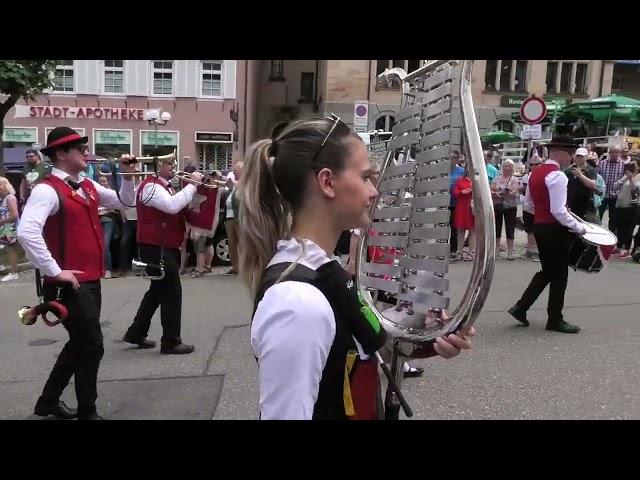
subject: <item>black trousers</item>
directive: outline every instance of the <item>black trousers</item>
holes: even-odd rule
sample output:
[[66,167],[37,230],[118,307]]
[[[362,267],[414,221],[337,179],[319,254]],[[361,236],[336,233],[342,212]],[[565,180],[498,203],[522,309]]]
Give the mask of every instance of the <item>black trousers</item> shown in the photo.
[[125,220],[122,225],[123,229],[122,235],[120,241],[120,248],[119,267],[122,272],[127,272],[131,270],[132,253],[136,243],[136,236],[137,220]]
[[604,198],[602,202],[598,209],[601,220],[605,212],[608,208],[609,212],[608,228],[612,233],[617,234],[616,204],[617,198],[613,197],[614,198]]
[[507,239],[514,239],[517,213],[517,207],[505,208],[500,204],[494,205],[494,213],[496,228],[496,238],[500,240],[502,233],[503,217]]
[[[79,289],[75,290],[68,284],[64,284],[61,294],[61,302],[68,310],[68,317],[62,324],[69,334],[69,340],[61,351],[46,383],[42,394],[38,400],[38,404],[44,406],[53,406],[57,404],[61,395],[73,375],[78,405],[78,416],[82,418],[96,413],[97,385],[97,377],[100,361],[104,353],[103,338],[99,321],[101,306],[101,287],[99,281],[81,283]],[[55,284],[45,284],[43,291],[45,301],[55,300],[58,292]]]
[[457,234],[457,230],[454,225],[453,221],[455,217],[455,206],[449,206],[450,214],[450,252],[453,253],[457,252],[458,243]]
[[[127,335],[135,339],[144,339],[148,334],[153,316],[160,305],[161,311],[161,322],[163,333],[161,340],[162,345],[170,347],[182,343],[180,335],[181,327],[182,293],[179,271],[180,261],[180,250],[164,248],[164,259],[165,277],[161,280],[150,280],[150,287],[143,298],[133,322],[128,330]],[[156,264],[160,263],[161,250],[159,246],[147,245],[139,245],[140,259],[146,263]],[[158,275],[157,271],[148,269],[147,274]]]
[[633,205],[634,206],[617,208],[616,209],[617,234],[618,240],[617,247],[620,249],[629,250],[631,246],[634,228],[636,224],[637,206]]
[[535,274],[527,288],[518,302],[518,306],[526,312],[537,299],[549,284],[549,297],[547,310],[549,323],[557,323],[564,319],[562,313],[568,277],[568,252],[572,235],[567,228],[559,224],[534,224],[533,231],[538,248],[541,265],[541,270]]

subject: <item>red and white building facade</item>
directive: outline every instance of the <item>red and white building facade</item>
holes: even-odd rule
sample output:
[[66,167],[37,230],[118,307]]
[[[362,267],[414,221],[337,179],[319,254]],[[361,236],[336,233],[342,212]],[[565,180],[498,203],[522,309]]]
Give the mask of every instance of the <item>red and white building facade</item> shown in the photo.
[[[177,150],[179,169],[187,163],[194,163],[202,170],[220,169],[227,170],[231,168],[232,156],[241,155],[252,139],[253,133],[247,130],[245,120],[255,113],[251,101],[247,104],[250,68],[247,61],[238,60],[67,60],[57,67],[54,88],[30,102],[21,101],[5,116],[4,147],[45,146],[47,134],[56,126],[66,125],[87,136],[90,149],[96,156],[115,157],[122,153],[149,155],[155,150],[156,142],[162,153]],[[171,113],[171,120],[165,125],[159,125],[156,140],[153,126],[143,119],[144,113],[149,108]]]

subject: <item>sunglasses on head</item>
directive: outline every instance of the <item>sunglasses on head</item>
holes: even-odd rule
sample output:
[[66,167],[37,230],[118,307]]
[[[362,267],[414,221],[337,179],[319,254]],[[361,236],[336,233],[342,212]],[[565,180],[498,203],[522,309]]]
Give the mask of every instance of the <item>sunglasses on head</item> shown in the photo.
[[333,123],[329,131],[325,137],[320,147],[314,156],[312,161],[315,162],[321,152],[334,131],[342,120],[336,115],[332,113],[330,117],[327,117],[327,119],[333,121]]

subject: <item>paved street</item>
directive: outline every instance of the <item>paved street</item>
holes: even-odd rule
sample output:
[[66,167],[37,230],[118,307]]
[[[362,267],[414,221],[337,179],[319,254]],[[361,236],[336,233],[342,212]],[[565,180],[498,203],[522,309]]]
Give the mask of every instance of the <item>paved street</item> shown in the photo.
[[[453,360],[431,359],[414,362],[426,368],[425,377],[405,381],[405,392],[419,419],[640,419],[640,329],[638,288],[640,265],[615,259],[606,271],[596,275],[570,272],[565,318],[584,327],[579,335],[566,335],[544,331],[546,292],[530,313],[531,327],[521,327],[505,311],[519,296],[540,264],[524,259],[511,262],[501,259],[497,264],[490,296],[477,325],[479,331],[473,350]],[[135,277],[103,281],[102,321],[106,352],[101,365],[98,406],[104,416],[111,419],[257,419],[257,369],[249,345],[250,301],[236,276],[212,275],[197,279],[184,276],[183,340],[196,345],[196,353],[184,356],[164,356],[155,350],[140,350],[120,341],[134,314],[148,282]],[[31,272],[27,272],[17,284],[0,286],[0,414],[1,419],[32,419],[32,407],[67,336],[62,327],[49,328],[40,322],[27,328],[16,319],[17,307],[35,302]],[[451,265],[451,281],[463,288],[472,268],[468,262]],[[150,338],[159,341],[161,331],[158,317],[153,323]],[[63,397],[71,406],[76,404],[72,385]]]

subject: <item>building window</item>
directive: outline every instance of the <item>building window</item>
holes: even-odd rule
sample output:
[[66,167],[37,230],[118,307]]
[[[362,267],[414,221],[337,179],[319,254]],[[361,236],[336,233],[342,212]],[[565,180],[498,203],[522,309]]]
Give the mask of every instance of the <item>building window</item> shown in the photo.
[[[77,132],[80,136],[85,136],[85,128],[81,127],[74,127],[72,124],[71,128]],[[49,134],[55,127],[45,127],[45,144],[47,139]]]
[[124,60],[104,60],[104,93],[124,93]]
[[176,131],[158,131],[156,136],[156,131],[146,130],[140,130],[140,151],[142,156],[155,156],[168,155],[178,150],[179,138],[179,133]]
[[[422,60],[376,60],[376,77],[385,71],[385,69],[400,68],[404,69],[408,73],[420,68],[424,61]],[[376,78],[376,88],[380,89],[389,88],[395,89],[397,88],[401,88],[401,82],[395,78],[389,81]]]
[[587,95],[587,63],[576,63],[575,88],[575,94]]
[[153,61],[153,91],[154,95],[171,95],[173,92],[173,60],[162,60],[160,61]]
[[569,94],[571,93],[571,78],[572,64],[562,62],[561,72],[560,89],[560,93],[564,93]]
[[390,132],[395,124],[395,120],[394,116],[390,115],[385,115],[378,118],[375,123],[375,130],[382,130],[385,132]]
[[485,90],[490,91],[495,91],[497,90],[496,86],[496,82],[497,60],[486,60],[485,81]]
[[556,83],[556,78],[558,70],[558,62],[554,61],[547,62],[546,81],[546,91],[547,93],[556,91],[555,87]]
[[202,97],[222,97],[222,61],[218,60],[203,60],[201,64],[202,66]]
[[501,62],[499,73],[499,83],[500,87],[499,90],[514,90],[510,87],[509,89],[512,70],[513,62],[512,60],[506,60]]
[[300,102],[309,102],[313,101],[314,85],[314,72],[301,72],[300,95]]
[[60,64],[56,66],[53,82],[54,84],[53,90],[56,92],[74,92],[74,60],[62,60]]
[[572,95],[576,94],[583,95],[587,93],[588,80],[587,76],[588,70],[588,62],[580,62],[579,61],[548,61],[547,66],[546,81],[547,93],[560,93]]
[[528,65],[528,61],[524,60],[487,60],[485,74],[485,90],[490,91],[503,91],[526,92],[526,80]]
[[411,72],[417,70],[421,65],[422,61],[420,60],[407,60],[407,72]]
[[514,91],[521,92],[526,92],[526,78],[528,63],[527,61],[518,60],[515,64],[515,82],[513,88]]
[[284,81],[284,60],[271,60],[271,67],[269,81]]
[[232,150],[232,144],[226,143],[197,143],[198,153],[198,167],[200,171],[204,171],[219,170],[223,172],[227,172],[231,170]]
[[33,145],[38,143],[38,127],[4,127],[2,138],[3,146],[7,148],[26,147],[31,148]]
[[132,146],[132,134],[130,130],[113,130],[93,129],[94,153],[97,157],[110,158],[118,158],[123,154],[130,154]]

